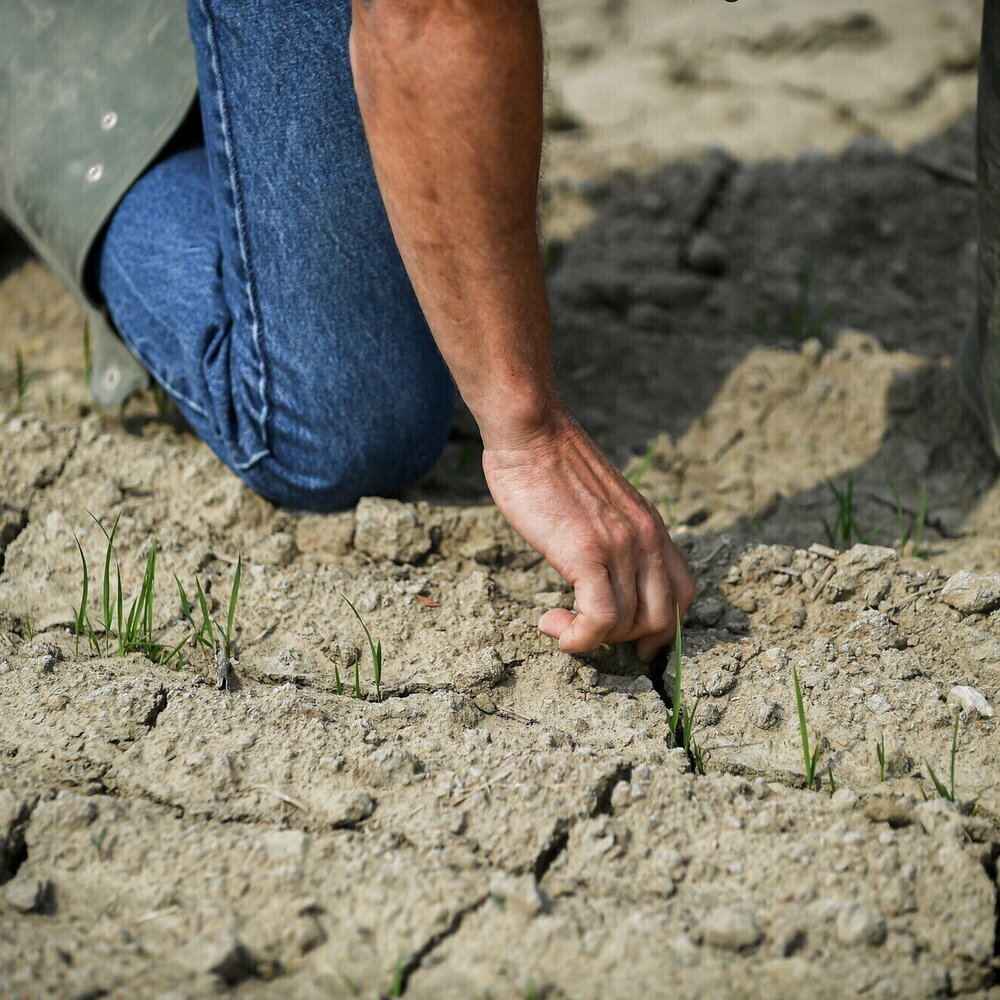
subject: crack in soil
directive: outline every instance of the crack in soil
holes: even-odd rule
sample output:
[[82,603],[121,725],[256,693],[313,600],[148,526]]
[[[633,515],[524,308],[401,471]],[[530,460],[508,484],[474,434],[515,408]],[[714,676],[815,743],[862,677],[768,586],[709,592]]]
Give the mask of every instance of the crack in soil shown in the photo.
[[720,205],[740,168],[738,162],[724,153],[722,162],[714,181],[704,195],[691,224],[690,231],[681,258],[686,261],[693,239],[699,234],[707,230],[715,211]]
[[0,885],[13,879],[27,859],[28,853],[25,832],[38,801],[36,797],[33,801],[24,803],[11,825],[5,837],[0,843]]
[[162,684],[156,693],[154,703],[141,723],[150,730],[156,727],[159,715],[167,708],[168,702],[168,696],[166,688]]
[[[580,816],[572,818],[561,818],[556,822],[546,844],[539,852],[532,867],[536,883],[540,884],[552,866],[565,851],[572,830],[580,819]],[[633,771],[633,765],[628,762],[616,768],[612,773],[600,780],[595,792],[595,803],[585,818],[594,818],[600,815],[612,815],[614,811],[611,802],[611,797],[615,786],[622,780],[630,781]]]
[[486,893],[456,913],[443,930],[430,938],[399,968],[392,996],[400,996],[405,995],[410,978],[430,955],[448,939],[456,934],[467,917],[482,908],[491,898],[491,893]]
[[27,510],[0,502],[1,506],[14,515],[12,519],[0,527],[0,577],[4,571],[6,550],[28,526],[29,520]]

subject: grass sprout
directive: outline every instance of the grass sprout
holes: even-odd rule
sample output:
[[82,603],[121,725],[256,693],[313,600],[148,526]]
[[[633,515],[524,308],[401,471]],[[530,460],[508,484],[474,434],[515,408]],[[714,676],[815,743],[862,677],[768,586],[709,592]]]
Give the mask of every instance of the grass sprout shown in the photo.
[[935,773],[929,762],[925,757],[925,763],[930,777],[935,789],[940,797],[952,803],[956,802],[955,789],[955,769],[958,747],[958,736],[960,717],[960,712],[956,712],[953,728],[950,755],[950,768],[949,785],[945,786]]
[[816,776],[816,770],[821,748],[817,747],[811,752],[808,729],[801,686],[797,668],[793,667],[793,678],[804,764],[806,787],[811,790],[818,787],[818,780]]
[[14,412],[18,413],[21,409],[23,405],[29,385],[34,378],[34,374],[27,374],[22,354],[19,348],[15,348],[15,399]]
[[[181,651],[189,641],[208,650],[214,647],[213,624],[224,640],[227,657],[231,656],[233,628],[242,572],[242,556],[238,560],[231,593],[226,626],[224,630],[212,618],[201,582],[196,578],[197,611],[178,575],[173,574],[180,602],[181,616],[191,630],[172,646],[163,645],[156,628],[155,591],[158,549],[155,539],[150,543],[139,590],[126,609],[125,592],[116,547],[116,539],[121,517],[120,512],[109,530],[94,514],[90,515],[104,535],[105,545],[101,577],[99,617],[96,629],[89,612],[91,586],[89,562],[78,537],[74,535],[81,560],[82,572],[80,598],[73,624],[78,655],[80,636],[86,637],[94,656],[108,656],[114,648],[119,657],[138,652],[163,666],[180,657]],[[196,622],[196,614],[200,609],[201,623]]]
[[885,777],[886,759],[884,734],[882,734],[876,744],[876,755],[878,763],[879,777],[879,782],[885,782]]
[[807,266],[800,272],[796,304],[789,318],[792,333],[803,340],[820,336],[823,330],[837,312],[836,304],[829,304],[813,317],[810,300],[811,296],[812,274],[811,267]]
[[916,513],[912,513],[907,510],[893,481],[888,479],[897,515],[898,534],[897,550],[901,556],[910,544],[913,555],[920,557],[924,554],[922,546],[924,530],[927,522],[928,506],[928,493],[926,483],[922,484],[918,496],[918,504]]
[[83,334],[83,376],[85,385],[89,386],[90,384],[93,367],[92,362],[92,334],[89,319],[84,321]]
[[630,472],[626,473],[626,478],[631,485],[637,490],[641,490],[644,479],[651,465],[657,449],[657,443],[655,440],[649,447],[645,453],[638,461],[635,466]]
[[838,505],[837,517],[831,526],[824,518],[823,525],[830,547],[848,549],[856,543],[868,544],[870,536],[861,530],[856,517],[854,494],[854,479],[850,477],[843,488],[839,488],[830,480],[828,485]]
[[[376,644],[362,617],[355,606],[343,593],[342,596],[361,625],[363,629],[368,642],[372,663],[376,700],[381,701],[382,659],[382,646],[380,638]],[[354,693],[357,698],[362,698],[360,679],[360,656],[355,663]]]
[[668,722],[670,743],[672,747],[683,747],[696,774],[705,775],[704,761],[701,748],[692,738],[695,715],[701,700],[700,695],[695,701],[693,708],[689,709],[682,696],[683,688],[682,666],[683,662],[683,629],[681,624],[679,607],[675,607],[676,625],[673,654],[674,664],[674,676],[671,714]]

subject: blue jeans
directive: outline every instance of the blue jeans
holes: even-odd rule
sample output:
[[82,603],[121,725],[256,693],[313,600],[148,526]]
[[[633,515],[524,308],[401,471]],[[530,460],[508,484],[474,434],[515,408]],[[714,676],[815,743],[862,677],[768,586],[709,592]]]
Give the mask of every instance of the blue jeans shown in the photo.
[[189,18],[199,77],[203,139],[166,153],[128,192],[109,223],[95,263],[98,288],[120,333],[217,456],[254,489],[275,502],[325,511],[351,505],[362,495],[392,493],[426,473],[443,449],[453,414],[453,384],[423,318],[394,242],[378,188],[357,105],[348,55],[350,0],[189,0]]

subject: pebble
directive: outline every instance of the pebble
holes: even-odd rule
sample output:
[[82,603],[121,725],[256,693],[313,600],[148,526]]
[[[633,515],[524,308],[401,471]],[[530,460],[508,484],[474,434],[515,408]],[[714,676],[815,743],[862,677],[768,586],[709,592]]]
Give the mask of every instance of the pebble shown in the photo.
[[26,879],[16,879],[5,887],[4,898],[8,905],[19,913],[26,914],[37,912],[43,908],[48,891],[48,883],[40,880]]
[[952,704],[956,704],[961,707],[963,720],[977,717],[986,718],[991,718],[994,713],[992,708],[983,694],[972,687],[961,685],[950,689],[948,701]]
[[695,940],[724,950],[739,951],[752,948],[761,942],[763,934],[753,916],[743,909],[732,907],[724,907],[712,911],[703,919],[694,932]]
[[688,264],[694,269],[710,276],[719,276],[726,271],[728,263],[728,254],[725,246],[719,239],[706,232],[699,232],[692,240],[688,250],[687,257]]
[[355,532],[354,543],[357,550],[374,558],[384,558],[396,563],[413,563],[430,553],[433,544],[430,527],[420,519],[414,506],[397,501],[364,496],[357,504],[355,515]]
[[948,605],[963,614],[969,614],[987,612],[1000,605],[1000,573],[990,572],[975,572],[964,570],[956,573],[947,580],[939,598]]
[[874,946],[880,945],[886,940],[887,931],[885,919],[881,914],[862,904],[849,904],[841,909],[837,916],[836,927],[837,936],[841,943],[847,946],[857,946],[861,945]]

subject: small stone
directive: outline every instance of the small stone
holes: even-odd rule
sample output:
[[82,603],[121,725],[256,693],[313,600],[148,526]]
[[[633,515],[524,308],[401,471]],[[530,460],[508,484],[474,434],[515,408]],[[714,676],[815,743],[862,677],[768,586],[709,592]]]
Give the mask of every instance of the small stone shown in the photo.
[[736,676],[730,671],[722,668],[718,668],[711,674],[706,683],[705,688],[706,692],[713,697],[720,697],[732,690],[736,683]]
[[431,551],[433,544],[430,527],[419,519],[414,505],[375,497],[363,497],[358,503],[355,514],[355,532],[354,543],[357,550],[375,558],[387,559],[396,563],[411,563],[419,561]]
[[781,709],[778,703],[758,695],[749,703],[748,714],[751,723],[758,728],[766,730],[774,728],[781,720]]
[[298,554],[298,549],[295,538],[288,532],[276,532],[261,541],[254,551],[254,555],[257,561],[263,564],[284,567],[288,566]]
[[325,811],[327,820],[335,827],[348,827],[358,824],[372,815],[376,807],[376,803],[372,795],[363,789],[355,789],[346,791],[331,793],[326,803]]
[[963,614],[987,612],[1000,605],[1000,573],[990,572],[973,572],[964,570],[956,573],[945,583],[940,595],[942,601]]
[[822,357],[824,350],[823,343],[817,338],[811,337],[804,341],[800,348],[800,352],[806,362],[812,365],[818,364]]
[[743,909],[732,907],[723,907],[710,912],[695,929],[694,936],[695,940],[724,950],[737,951],[747,950],[755,947],[761,942],[763,935],[753,916]]
[[43,673],[48,673],[52,672],[54,665],[62,660],[62,651],[55,645],[40,639],[35,639],[23,648],[23,653],[32,667]]
[[695,602],[688,611],[687,617],[690,624],[712,627],[718,624],[726,610],[725,602],[715,597],[706,597]]
[[836,929],[838,938],[845,946],[878,946],[885,942],[887,931],[885,917],[863,904],[849,904],[841,909],[837,916]]
[[42,880],[28,879],[16,879],[5,887],[4,898],[8,905],[19,913],[26,914],[38,912],[43,909],[49,889],[48,883]]
[[692,240],[687,253],[687,263],[695,270],[711,276],[719,276],[726,271],[728,263],[728,254],[726,248],[722,242],[714,236],[706,232],[699,232]]
[[530,919],[536,917],[546,909],[547,903],[546,898],[539,888],[534,875],[517,875],[500,873],[491,878],[490,887],[493,902],[497,907],[512,911],[525,918]]
[[831,797],[831,804],[836,811],[845,812],[851,812],[857,805],[859,801],[859,797],[853,790],[845,788],[838,788]]
[[948,699],[949,703],[958,706],[962,709],[962,718],[966,720],[978,717],[985,718],[991,718],[994,714],[993,710],[982,693],[972,687],[961,685],[951,689]]

